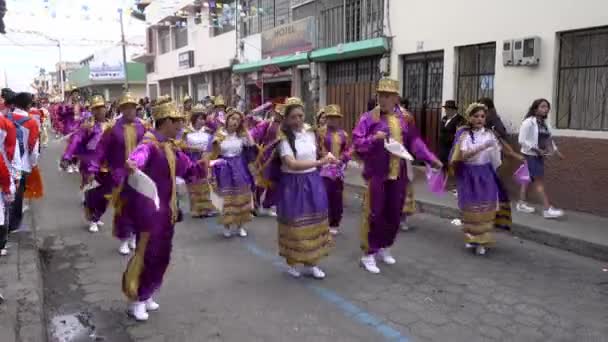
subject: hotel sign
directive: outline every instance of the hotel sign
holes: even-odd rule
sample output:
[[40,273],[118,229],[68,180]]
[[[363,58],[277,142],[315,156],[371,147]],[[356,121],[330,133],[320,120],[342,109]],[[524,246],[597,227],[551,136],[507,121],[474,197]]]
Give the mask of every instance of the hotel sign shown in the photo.
[[262,58],[294,54],[298,52],[307,52],[313,50],[315,44],[316,30],[315,20],[312,16],[301,20],[279,26],[261,33]]
[[312,2],[316,0],[291,0],[291,7],[292,9],[298,7]]

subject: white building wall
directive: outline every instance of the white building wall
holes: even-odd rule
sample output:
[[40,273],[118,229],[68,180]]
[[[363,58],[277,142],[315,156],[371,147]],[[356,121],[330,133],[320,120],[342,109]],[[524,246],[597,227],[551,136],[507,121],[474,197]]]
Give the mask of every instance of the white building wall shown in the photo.
[[261,48],[261,34],[259,33],[242,38],[243,46],[242,52],[240,58],[240,62],[243,63],[257,61],[262,59]]
[[[444,72],[443,95],[444,100],[456,98],[456,48],[460,46],[492,42],[496,42],[496,65],[494,99],[496,106],[504,120],[513,124],[514,128],[518,127],[531,102],[536,98],[545,97],[555,104],[556,86],[556,72],[558,51],[557,32],[608,25],[608,0],[558,0],[554,1],[540,0],[465,0],[457,1],[435,0],[416,1],[410,0],[392,0],[390,4],[390,33],[393,37],[391,64],[391,76],[402,80],[402,64],[401,55],[440,50],[444,50]],[[537,67],[504,67],[502,60],[502,40],[521,38],[538,35],[541,39],[541,61]],[[567,136],[583,136],[589,138],[608,138],[608,132],[597,132],[566,130],[556,130],[556,134]],[[423,49],[418,49],[421,42]]]

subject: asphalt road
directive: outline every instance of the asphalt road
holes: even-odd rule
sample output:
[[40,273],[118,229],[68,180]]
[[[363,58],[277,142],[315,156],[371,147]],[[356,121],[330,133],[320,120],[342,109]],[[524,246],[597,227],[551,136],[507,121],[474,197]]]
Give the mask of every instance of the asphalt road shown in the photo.
[[97,234],[90,234],[82,217],[77,175],[68,175],[57,171],[57,159],[63,144],[55,142],[43,153],[42,164],[47,194],[41,206],[39,236],[43,237],[43,256],[46,314],[52,339],[56,341],[208,341],[309,341],[313,342],[332,341],[608,341],[608,277],[599,262],[505,235],[499,235],[497,248],[484,257],[477,257],[463,250],[461,233],[447,221],[419,214],[410,221],[417,229],[400,235],[393,251],[398,263],[393,266],[383,266],[381,275],[368,274],[359,267],[358,230],[360,219],[359,200],[349,197],[343,227],[344,234],[338,237],[335,250],[321,265],[328,275],[325,280],[293,279],[281,272],[281,261],[276,255],[276,221],[271,218],[257,218],[248,226],[250,237],[227,240],[221,236],[215,219],[188,219],[177,226],[171,264],[157,299],[162,308],[145,323],[136,323],[125,315],[126,302],[120,291],[121,276],[128,259],[117,254],[117,242],[111,237],[110,216],[105,217],[106,226]]

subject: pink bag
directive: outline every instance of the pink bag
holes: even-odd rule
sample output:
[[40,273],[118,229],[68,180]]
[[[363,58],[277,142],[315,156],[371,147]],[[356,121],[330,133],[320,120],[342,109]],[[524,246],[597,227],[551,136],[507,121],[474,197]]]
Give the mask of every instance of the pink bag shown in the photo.
[[441,169],[437,170],[433,169],[427,165],[426,171],[426,175],[429,191],[435,194],[440,195],[444,194],[446,192],[447,176]]
[[525,185],[530,183],[531,179],[527,162],[525,162],[514,172],[514,177],[517,183],[521,185]]

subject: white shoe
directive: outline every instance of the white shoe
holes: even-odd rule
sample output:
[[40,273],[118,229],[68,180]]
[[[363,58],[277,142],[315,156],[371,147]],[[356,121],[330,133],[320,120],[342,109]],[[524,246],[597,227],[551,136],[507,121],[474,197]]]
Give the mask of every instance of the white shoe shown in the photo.
[[229,228],[225,228],[223,234],[225,238],[231,238],[232,236],[232,230]]
[[544,218],[549,219],[559,218],[563,216],[564,216],[564,212],[562,210],[551,207],[548,209],[544,210],[543,214]]
[[1,249],[0,250],[0,256],[7,256],[8,254],[8,250],[5,248]]
[[258,216],[276,217],[277,215],[275,211],[271,209],[266,209],[262,207],[258,207],[256,211]]
[[473,244],[469,243],[465,243],[465,248],[468,249],[472,249],[477,247]]
[[89,232],[94,233],[98,232],[99,231],[98,226],[96,222],[91,222],[89,228]]
[[311,275],[316,279],[321,279],[325,278],[326,274],[317,266],[312,266],[314,267],[308,267],[306,271],[307,274]]
[[362,257],[360,261],[362,266],[369,272],[373,274],[377,274],[380,273],[380,269],[377,267],[374,255],[366,255]]
[[74,169],[72,167],[68,167],[67,169],[67,173],[71,174],[74,173]]
[[151,298],[149,298],[149,299],[145,301],[145,307],[147,311],[155,311],[159,309],[160,307],[160,305]]
[[286,272],[290,275],[295,278],[297,278],[301,277],[301,273],[300,272],[296,267],[287,265]]
[[530,206],[525,202],[523,201],[519,201],[516,206],[516,210],[520,212],[530,214],[535,212],[535,208]]
[[378,255],[385,264],[392,265],[396,263],[396,262],[395,258],[391,255],[390,250],[391,249],[386,248],[382,248],[378,253]]
[[136,238],[137,237],[133,236],[128,240],[128,247],[133,250],[137,249],[136,248]]
[[105,223],[101,221],[97,221],[96,224],[101,227],[105,225]]
[[27,212],[30,208],[29,205],[25,204],[23,204],[22,210],[22,214],[23,213]]
[[476,247],[475,253],[478,255],[485,255],[487,251],[487,249],[483,246],[480,245]]
[[248,236],[248,232],[243,228],[239,228],[238,233],[240,237],[246,237]]
[[408,223],[402,222],[401,221],[400,228],[403,231],[409,231],[410,229],[410,227],[406,224]]
[[338,228],[330,228],[329,231],[331,235],[335,236],[339,234],[340,232]]
[[138,321],[147,321],[149,317],[149,316],[146,310],[146,302],[133,302],[130,306],[129,310],[129,314],[133,317]]
[[121,255],[126,255],[130,254],[131,251],[128,244],[128,241],[123,241],[125,242],[121,242],[121,244],[118,250]]

